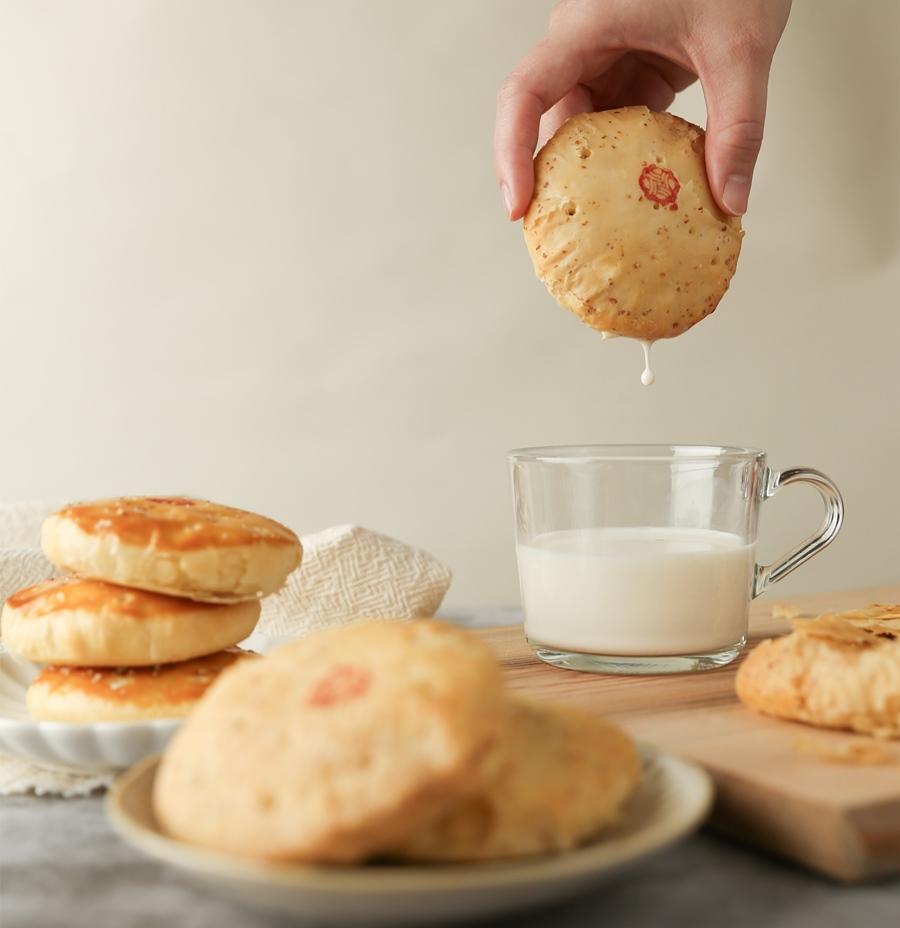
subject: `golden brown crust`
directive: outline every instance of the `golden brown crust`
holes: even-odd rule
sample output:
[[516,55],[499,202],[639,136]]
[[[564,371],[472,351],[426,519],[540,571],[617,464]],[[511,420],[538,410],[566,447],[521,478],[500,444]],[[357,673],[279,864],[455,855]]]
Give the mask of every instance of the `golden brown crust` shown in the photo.
[[218,548],[257,544],[294,546],[299,542],[295,533],[280,523],[255,513],[203,500],[184,497],[122,497],[72,504],[59,510],[58,517],[72,520],[84,533],[91,535],[115,535],[122,543],[161,550],[182,551],[213,547]]
[[737,695],[747,707],[763,713],[830,728],[847,729],[886,738],[900,738],[900,606],[873,605],[867,609],[794,621],[794,632],[780,638],[764,640],[750,653],[739,669],[736,678]]
[[185,660],[233,646],[251,633],[259,617],[260,607],[258,600],[225,605],[203,603],[78,577],[63,577],[44,582],[20,591],[9,597],[2,609],[2,635],[5,646],[12,652],[33,661],[78,666],[144,666]]
[[48,517],[42,526],[42,547],[49,560],[62,570],[122,585],[208,602],[242,602],[275,592],[283,585],[289,573],[299,565],[302,552],[299,540],[291,530],[263,516],[201,500],[154,497],[129,497],[71,505]]
[[132,721],[156,718],[177,718],[188,714],[219,675],[237,662],[256,655],[239,649],[229,649],[187,661],[141,668],[67,667],[51,665],[44,668],[32,682],[25,696],[29,712],[34,719],[73,722]]
[[715,310],[734,273],[743,235],[739,218],[723,215],[711,195],[705,171],[704,130],[674,116],[638,106],[574,116],[566,122],[538,153],[535,160],[535,194],[522,225],[536,273],[557,300],[593,328],[610,333],[651,340],[677,336]]
[[168,746],[156,781],[154,804],[158,820],[171,835],[194,844],[247,856],[315,862],[351,862],[364,859],[382,844],[400,839],[478,784],[499,732],[503,707],[501,674],[493,654],[477,637],[439,621],[369,622],[322,632],[284,646],[259,663],[237,668],[222,678]]
[[162,614],[169,615],[207,609],[215,611],[218,607],[211,605],[200,606],[191,600],[118,586],[104,581],[78,577],[65,576],[51,579],[16,592],[6,599],[6,605],[15,610],[24,619],[32,619],[60,612],[82,609],[89,611],[103,611],[111,615],[140,619],[154,618]]
[[510,717],[499,749],[502,756],[496,773],[482,789],[452,806],[446,813],[391,851],[391,856],[420,861],[456,861],[481,860],[555,852],[570,849],[585,842],[614,821],[640,779],[640,761],[632,741],[622,731],[592,714],[570,707],[515,699],[510,702]]

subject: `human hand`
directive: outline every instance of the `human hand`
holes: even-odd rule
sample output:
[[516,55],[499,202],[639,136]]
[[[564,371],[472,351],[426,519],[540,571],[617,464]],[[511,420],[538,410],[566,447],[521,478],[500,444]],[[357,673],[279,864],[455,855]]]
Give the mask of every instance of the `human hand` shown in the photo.
[[580,112],[643,104],[654,110],[666,110],[678,92],[699,78],[707,106],[706,165],[713,196],[725,212],[740,215],[746,211],[753,171],[763,137],[769,69],[790,10],[791,0],[561,0],[552,12],[548,34],[521,60],[504,82],[498,95],[494,146],[496,171],[509,219],[520,219],[528,208],[533,193],[533,157],[536,144],[549,138],[566,119]]

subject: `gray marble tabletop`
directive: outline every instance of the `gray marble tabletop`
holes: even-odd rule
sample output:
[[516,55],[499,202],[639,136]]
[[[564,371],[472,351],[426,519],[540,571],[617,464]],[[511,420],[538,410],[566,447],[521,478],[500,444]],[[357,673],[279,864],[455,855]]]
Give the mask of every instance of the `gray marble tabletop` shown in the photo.
[[[151,861],[122,843],[112,832],[105,819],[101,797],[63,799],[24,796],[0,798],[0,927],[7,928],[132,928],[165,925],[175,928],[277,928],[291,921],[248,909],[194,888],[175,870]],[[493,922],[497,926],[532,928],[590,928],[600,925],[679,928],[724,925],[735,928],[896,928],[900,923],[900,880],[857,886],[842,886],[703,831],[645,861],[590,894],[551,909]],[[511,610],[454,611],[453,617],[467,625],[503,624],[517,619]]]

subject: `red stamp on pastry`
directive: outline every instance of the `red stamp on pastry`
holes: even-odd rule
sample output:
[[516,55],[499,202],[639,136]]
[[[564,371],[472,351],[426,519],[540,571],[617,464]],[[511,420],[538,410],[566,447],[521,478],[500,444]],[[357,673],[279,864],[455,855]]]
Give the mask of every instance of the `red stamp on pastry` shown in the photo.
[[673,171],[655,164],[648,164],[643,169],[638,179],[639,186],[644,196],[649,200],[663,206],[675,206],[681,186]]
[[318,708],[326,708],[348,702],[361,696],[367,691],[371,683],[372,675],[368,670],[350,664],[340,664],[335,666],[314,685],[307,701],[310,706]]

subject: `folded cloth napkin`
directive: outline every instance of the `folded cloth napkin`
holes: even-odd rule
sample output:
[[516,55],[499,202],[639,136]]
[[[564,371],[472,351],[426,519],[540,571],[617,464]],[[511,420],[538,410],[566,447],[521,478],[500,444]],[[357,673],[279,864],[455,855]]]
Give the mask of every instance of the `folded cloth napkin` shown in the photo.
[[64,504],[58,501],[22,501],[13,503],[0,503],[0,603],[17,590],[48,579],[58,572],[43,555],[40,548],[40,528],[44,518]]
[[428,553],[382,534],[353,525],[341,525],[300,537],[304,551],[301,566],[290,574],[284,587],[277,593],[264,599],[257,631],[269,635],[299,635],[364,618],[431,616],[436,612],[450,584],[451,572],[444,564]]
[[46,795],[67,798],[87,796],[99,789],[109,788],[115,778],[115,773],[81,773],[60,768],[42,767],[25,760],[0,753],[0,796],[20,795],[30,793],[40,796]]
[[[254,633],[276,637],[297,636],[366,618],[382,617],[404,619],[435,614],[450,584],[451,571],[434,556],[388,536],[355,525],[341,525],[301,537],[303,556],[301,566],[289,576],[281,591],[263,600],[261,618]],[[57,501],[31,501],[0,504],[0,602],[17,590],[53,576],[57,572],[39,550],[40,525],[44,518],[63,504]],[[0,795],[33,791],[63,795],[79,795],[108,784],[109,778],[43,769],[0,754]]]

